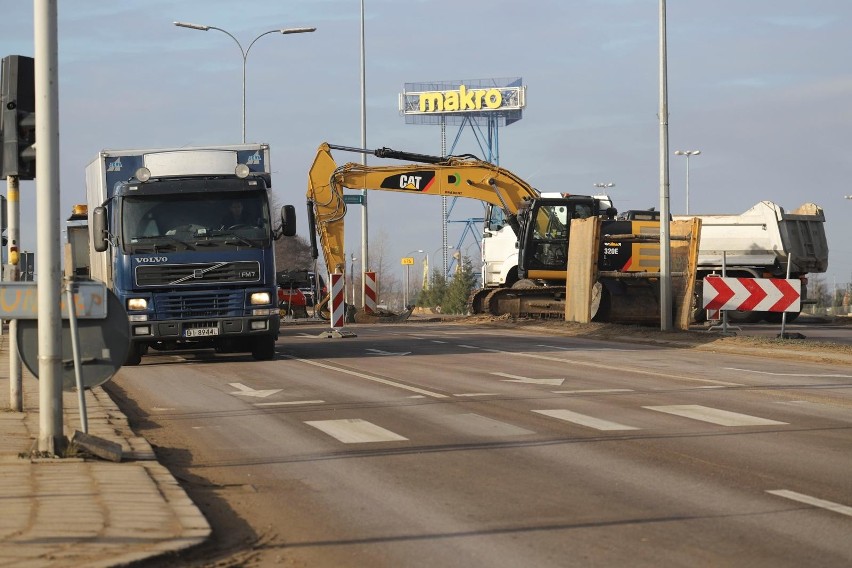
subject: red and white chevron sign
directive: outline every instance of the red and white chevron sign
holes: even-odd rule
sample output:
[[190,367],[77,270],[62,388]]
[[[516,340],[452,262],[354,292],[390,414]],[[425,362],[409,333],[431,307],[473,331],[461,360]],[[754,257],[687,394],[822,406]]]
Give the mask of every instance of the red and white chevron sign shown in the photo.
[[800,312],[801,281],[797,279],[774,279],[740,278],[709,276],[704,278],[703,291],[703,307],[709,310],[728,310],[751,311],[780,312]]
[[331,319],[331,328],[342,328],[344,325],[344,276],[338,273],[329,275],[331,282],[331,293],[329,299]]

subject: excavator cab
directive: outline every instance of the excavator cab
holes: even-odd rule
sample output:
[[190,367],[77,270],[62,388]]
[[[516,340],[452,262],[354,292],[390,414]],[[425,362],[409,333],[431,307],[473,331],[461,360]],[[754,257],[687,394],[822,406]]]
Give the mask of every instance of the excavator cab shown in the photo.
[[598,199],[588,196],[573,195],[568,197],[558,198],[542,198],[530,203],[528,207],[519,210],[520,225],[523,236],[520,240],[524,245],[519,252],[518,266],[519,277],[559,285],[564,285],[571,220],[577,218],[587,218],[601,215]]

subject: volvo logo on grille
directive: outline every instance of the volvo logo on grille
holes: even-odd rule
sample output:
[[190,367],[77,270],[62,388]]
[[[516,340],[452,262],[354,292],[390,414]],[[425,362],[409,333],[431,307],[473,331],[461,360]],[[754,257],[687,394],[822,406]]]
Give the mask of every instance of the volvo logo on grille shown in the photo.
[[168,262],[168,257],[164,256],[156,256],[152,257],[137,257],[136,260],[137,263],[161,263]]
[[195,269],[193,272],[193,277],[197,279],[202,279],[205,271],[201,269]]

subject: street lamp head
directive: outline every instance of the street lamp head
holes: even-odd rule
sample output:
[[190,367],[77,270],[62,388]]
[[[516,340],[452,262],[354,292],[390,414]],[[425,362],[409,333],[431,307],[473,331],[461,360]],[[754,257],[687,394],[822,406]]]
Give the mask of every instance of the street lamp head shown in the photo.
[[209,26],[190,23],[182,22],[178,22],[176,21],[172,23],[176,26],[197,30],[203,31],[207,31],[212,28]]
[[300,28],[288,28],[279,30],[281,34],[305,33],[317,31],[315,27],[302,27]]
[[609,183],[594,183],[593,186],[599,188],[610,188],[615,186],[615,183],[611,182],[607,182]]
[[687,151],[677,150],[673,153],[676,155],[689,157],[694,155],[698,155],[702,152],[699,150],[695,150]]

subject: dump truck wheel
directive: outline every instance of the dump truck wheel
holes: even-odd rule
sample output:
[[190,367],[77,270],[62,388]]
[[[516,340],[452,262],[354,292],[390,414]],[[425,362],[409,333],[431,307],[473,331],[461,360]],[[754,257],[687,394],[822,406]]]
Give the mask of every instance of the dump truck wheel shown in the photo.
[[[769,323],[776,324],[782,323],[783,312],[762,312],[763,316],[763,319]],[[796,320],[799,316],[801,312],[787,312],[786,323],[790,323]]]
[[732,323],[758,323],[762,318],[761,312],[740,311],[734,310],[728,310],[728,320]]

